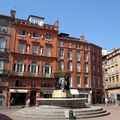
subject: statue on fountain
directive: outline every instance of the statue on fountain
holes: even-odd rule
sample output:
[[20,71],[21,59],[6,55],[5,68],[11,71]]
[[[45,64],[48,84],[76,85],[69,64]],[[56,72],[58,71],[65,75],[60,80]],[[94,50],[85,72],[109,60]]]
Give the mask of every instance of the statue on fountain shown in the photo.
[[51,97],[59,97],[57,98],[66,97],[71,97],[70,90],[70,85],[69,74],[67,73],[68,74],[58,73],[60,74],[55,74],[55,90],[53,92],[53,96]]
[[68,75],[67,77],[63,78],[65,77],[57,77],[55,78],[56,82],[55,84],[55,88],[59,90],[60,89],[65,90],[69,90],[70,88],[70,83]]

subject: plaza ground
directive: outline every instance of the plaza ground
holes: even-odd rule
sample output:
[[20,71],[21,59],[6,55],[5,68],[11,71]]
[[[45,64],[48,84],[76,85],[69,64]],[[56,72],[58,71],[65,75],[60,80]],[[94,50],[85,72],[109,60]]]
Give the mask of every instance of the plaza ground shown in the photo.
[[[120,120],[120,106],[116,105],[108,105],[110,106],[102,105],[98,105],[101,106],[106,110],[110,112],[110,115],[104,116],[102,117],[92,118],[80,119],[83,120]],[[13,113],[19,110],[20,109],[22,108],[17,107],[15,108],[8,109],[4,108],[0,108],[0,120],[27,120],[28,118],[22,118],[14,116]],[[40,120],[38,119],[37,119],[29,118],[29,120]]]

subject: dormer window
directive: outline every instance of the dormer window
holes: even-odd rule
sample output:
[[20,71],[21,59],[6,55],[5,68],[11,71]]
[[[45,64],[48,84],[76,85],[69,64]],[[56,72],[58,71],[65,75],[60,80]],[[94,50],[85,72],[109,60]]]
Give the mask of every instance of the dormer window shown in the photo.
[[30,15],[28,19],[28,21],[32,24],[33,24],[37,25],[41,27],[44,26],[44,18],[36,16]]

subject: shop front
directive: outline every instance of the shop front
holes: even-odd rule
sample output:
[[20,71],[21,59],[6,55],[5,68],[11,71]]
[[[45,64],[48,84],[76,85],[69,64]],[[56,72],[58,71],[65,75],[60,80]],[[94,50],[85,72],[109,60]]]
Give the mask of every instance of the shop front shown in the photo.
[[10,105],[13,106],[20,105],[21,106],[25,105],[26,101],[26,97],[28,93],[28,90],[24,89],[10,89]]

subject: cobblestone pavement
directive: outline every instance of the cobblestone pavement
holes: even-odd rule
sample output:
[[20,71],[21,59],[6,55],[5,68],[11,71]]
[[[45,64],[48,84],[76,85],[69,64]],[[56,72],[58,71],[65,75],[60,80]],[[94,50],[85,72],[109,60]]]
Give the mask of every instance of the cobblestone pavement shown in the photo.
[[[114,105],[104,106],[106,105],[98,105],[101,106],[106,110],[110,112],[110,115],[104,116],[102,117],[92,118],[80,119],[83,120],[120,120],[120,106]],[[20,109],[22,108],[19,108],[5,109],[6,108],[2,109],[0,108],[0,120],[28,120],[28,118],[22,118],[14,116],[13,113],[19,110]],[[29,118],[29,120],[38,120],[40,119],[35,119]]]

